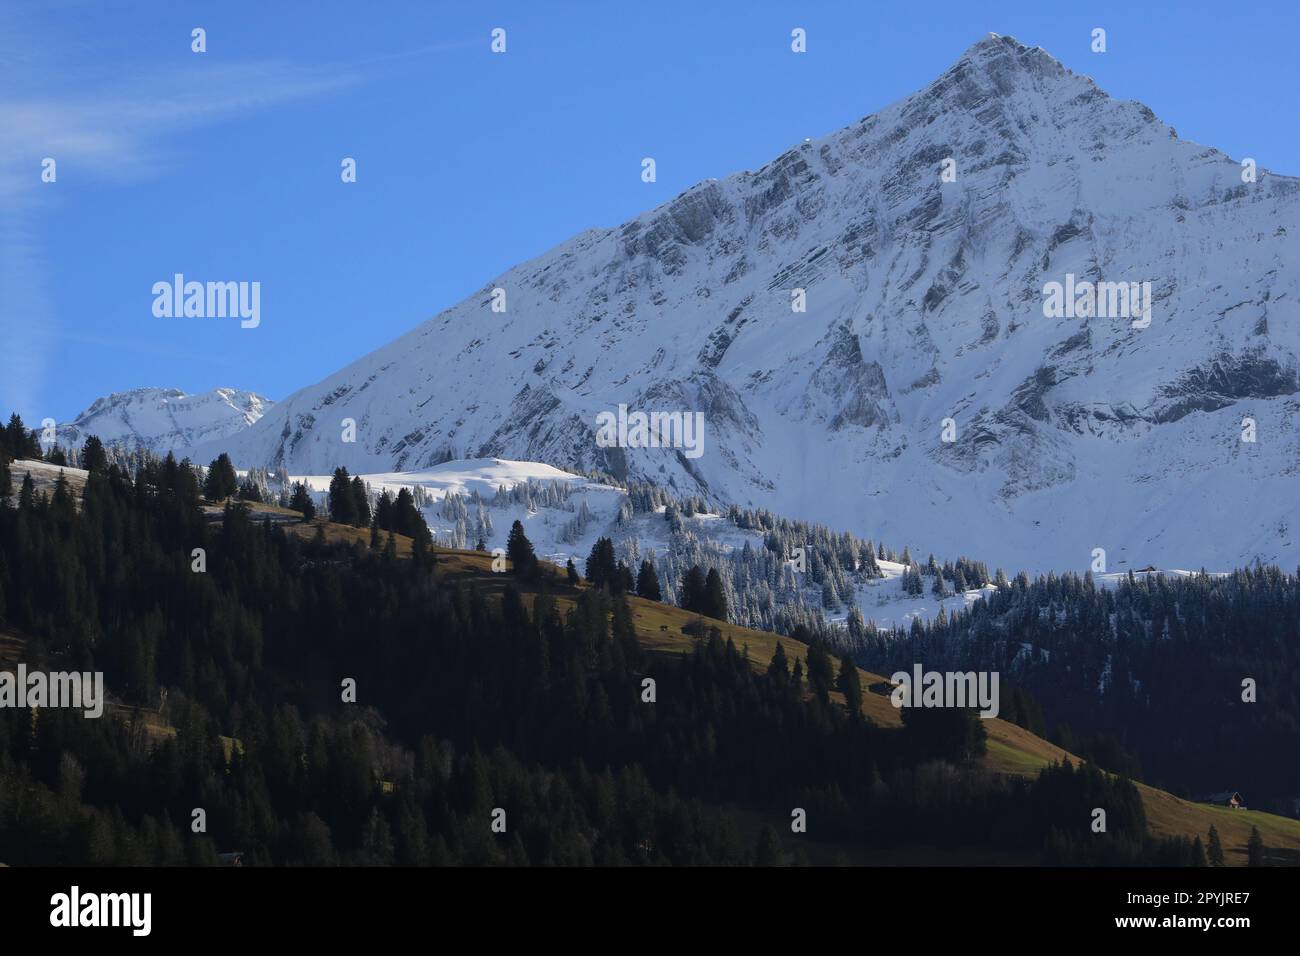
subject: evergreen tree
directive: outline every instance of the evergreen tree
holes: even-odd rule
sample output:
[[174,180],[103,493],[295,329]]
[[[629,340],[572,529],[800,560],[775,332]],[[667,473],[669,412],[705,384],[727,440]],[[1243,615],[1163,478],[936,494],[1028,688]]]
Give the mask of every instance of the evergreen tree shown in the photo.
[[377,500],[372,517],[372,524],[382,530],[390,530],[393,526],[394,502],[390,493],[386,488]]
[[301,513],[304,521],[310,521],[315,518],[316,510],[314,502],[305,484],[301,482],[295,482],[288,506],[291,510]]
[[642,562],[638,573],[635,590],[638,595],[651,601],[662,601],[662,594],[660,585],[654,565],[646,558]]
[[816,697],[824,703],[828,700],[833,678],[833,669],[830,658],[823,643],[818,640],[810,644],[806,655],[807,661],[807,673],[810,689]]
[[530,579],[536,577],[539,571],[537,561],[532,544],[527,538],[520,520],[516,520],[512,525],[507,542],[506,553],[511,565],[512,573],[524,579]]
[[1220,838],[1216,827],[1212,824],[1209,830],[1208,837],[1208,850],[1207,854],[1209,866],[1223,866],[1225,863],[1225,857]]
[[571,557],[566,564],[566,572],[567,580],[570,585],[575,586],[580,582],[580,576]]
[[602,536],[595,542],[586,563],[585,574],[588,581],[597,587],[612,586],[614,577],[617,572],[617,565],[612,540]]
[[684,610],[695,613],[704,614],[706,579],[705,574],[699,565],[692,565],[683,578],[680,595],[680,605]]
[[1203,867],[1208,866],[1206,851],[1203,842],[1198,834],[1193,841],[1191,856],[1190,865],[1194,867]]
[[845,696],[847,713],[855,719],[861,716],[861,711],[863,700],[863,694],[858,669],[846,652],[840,656],[840,669],[837,680],[837,689]]
[[21,418],[17,413],[13,413],[5,432],[5,443],[8,455],[14,459],[39,459],[41,455],[40,445],[36,432],[26,428]]
[[106,471],[108,466],[107,454],[101,441],[97,436],[92,435],[87,438],[82,447],[81,454],[81,467],[89,472],[95,472]]
[[231,460],[227,454],[223,452],[210,464],[204,483],[204,497],[211,501],[220,501],[235,495],[238,490],[238,481]]
[[338,524],[351,525],[356,524],[356,500],[347,469],[339,466],[334,472],[328,489],[328,504],[330,520]]
[[720,574],[715,568],[710,568],[707,574],[701,612],[707,616],[724,621],[728,620],[728,608],[726,595]]
[[369,497],[363,479],[359,476],[355,476],[352,480],[352,489],[354,516],[352,523],[358,527],[365,527],[371,524],[371,511],[369,503]]
[[630,568],[622,561],[618,562],[616,572],[611,589],[612,593],[620,595],[633,592],[635,588],[635,582]]
[[767,671],[768,678],[778,686],[784,687],[789,681],[789,668],[787,656],[782,643],[777,640],[777,648],[769,665]]
[[19,496],[19,509],[24,511],[29,510],[34,506],[35,500],[35,486],[30,471],[27,471],[21,484]]
[[1260,833],[1256,827],[1252,826],[1247,848],[1248,866],[1255,867],[1259,867],[1264,865],[1265,861],[1264,855],[1265,847]]

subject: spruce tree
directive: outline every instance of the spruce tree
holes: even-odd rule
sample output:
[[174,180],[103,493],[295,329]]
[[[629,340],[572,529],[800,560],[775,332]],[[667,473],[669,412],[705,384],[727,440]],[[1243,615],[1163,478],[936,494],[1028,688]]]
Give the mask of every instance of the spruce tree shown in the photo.
[[1264,865],[1264,855],[1265,847],[1260,833],[1256,827],[1252,826],[1247,849],[1248,865],[1252,867],[1259,867]]
[[227,454],[223,452],[210,464],[204,483],[204,497],[211,501],[220,501],[235,495],[238,490],[238,481],[231,460]]
[[602,536],[594,545],[586,563],[585,574],[587,580],[597,587],[605,586],[614,587],[614,577],[617,572],[617,567],[612,540]]
[[506,552],[511,565],[512,573],[520,577],[527,579],[535,577],[538,571],[537,561],[532,544],[527,538],[520,520],[516,520],[512,525],[508,538]]
[[1212,824],[1209,830],[1208,837],[1208,850],[1207,854],[1209,866],[1223,866],[1225,862],[1225,857],[1220,838],[1216,827]]
[[315,517],[316,509],[312,498],[305,484],[301,482],[295,482],[288,506],[291,510],[301,513],[304,521],[311,521]]
[[816,697],[824,703],[828,698],[833,678],[833,668],[823,643],[818,640],[810,644],[806,655],[807,659],[807,675],[810,688]]
[[369,498],[364,482],[360,476],[355,476],[352,480],[351,486],[354,512],[353,524],[358,527],[367,527],[371,522],[371,511],[369,503]]
[[705,584],[703,614],[724,621],[728,620],[728,610],[726,594],[720,574],[714,567],[708,571]]
[[847,654],[842,654],[841,659],[841,664],[837,682],[837,689],[845,696],[847,713],[855,719],[861,716],[863,696],[859,673],[856,666]]
[[356,502],[349,475],[346,468],[338,466],[333,473],[328,492],[328,504],[331,522],[353,526],[356,521]]
[[613,594],[621,595],[635,591],[635,582],[630,569],[625,563],[620,561],[617,566],[611,588]]
[[788,660],[782,643],[777,640],[777,648],[767,670],[767,677],[778,686],[785,686],[789,680]]
[[684,610],[695,613],[703,613],[704,599],[706,584],[705,574],[699,565],[694,565],[684,574],[681,588],[680,605]]
[[571,557],[566,564],[566,570],[567,580],[570,585],[576,586],[580,581],[580,576]]
[[93,435],[87,438],[83,445],[81,453],[81,467],[89,472],[106,471],[108,463],[106,452],[100,439]]
[[661,587],[653,564],[647,559],[642,561],[636,583],[636,593],[643,598],[654,601],[662,601]]
[[1199,835],[1197,835],[1194,840],[1192,845],[1190,865],[1194,867],[1203,867],[1208,866],[1207,857],[1204,845]]

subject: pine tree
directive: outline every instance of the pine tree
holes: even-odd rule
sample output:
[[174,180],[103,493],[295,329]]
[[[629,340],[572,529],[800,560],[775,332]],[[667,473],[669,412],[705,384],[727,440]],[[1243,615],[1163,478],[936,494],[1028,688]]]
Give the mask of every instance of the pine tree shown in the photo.
[[532,544],[527,538],[520,520],[516,520],[512,525],[507,541],[506,554],[511,564],[512,572],[517,576],[527,579],[535,577],[538,572],[537,561]]
[[1260,833],[1256,827],[1252,826],[1247,849],[1248,865],[1254,867],[1259,867],[1264,865],[1264,855],[1265,847]]
[[612,581],[611,592],[618,595],[626,594],[635,590],[635,582],[630,568],[622,561],[618,562],[616,572]]
[[777,648],[767,670],[767,675],[769,679],[779,686],[785,686],[789,680],[788,660],[782,643],[777,640]]
[[89,472],[106,471],[108,466],[107,455],[100,439],[93,435],[88,437],[84,443],[81,452],[81,467]]
[[1203,842],[1198,834],[1194,840],[1192,845],[1190,865],[1194,867],[1203,867],[1208,866],[1206,851]]
[[707,574],[703,599],[703,607],[701,611],[704,615],[724,621],[728,620],[728,608],[726,595],[720,574],[715,568],[711,568]]
[[580,576],[571,557],[566,564],[566,572],[567,580],[570,585],[575,586],[580,582]]
[[833,669],[824,645],[818,640],[810,644],[806,655],[807,659],[807,674],[810,688],[816,697],[824,703],[828,698],[833,678]]
[[394,504],[393,499],[389,491],[385,489],[378,498],[372,517],[372,524],[382,530],[390,530],[393,525],[393,518]]
[[705,599],[706,577],[699,565],[692,565],[683,578],[680,595],[680,605],[684,610],[695,613],[703,613]]
[[653,564],[647,559],[642,561],[636,583],[636,593],[643,598],[654,601],[662,601],[662,593],[659,581]]
[[841,664],[837,682],[837,689],[845,696],[847,713],[855,719],[861,715],[863,696],[859,673],[856,666],[847,654],[842,654],[841,659]]
[[364,482],[360,476],[354,476],[351,487],[352,492],[354,513],[353,524],[358,527],[367,527],[371,522],[371,510],[369,504],[369,499]]
[[310,521],[315,518],[316,510],[314,502],[305,484],[301,482],[295,482],[288,507],[292,510],[301,513],[304,521]]
[[612,540],[602,536],[596,541],[586,562],[585,575],[588,581],[597,587],[612,586],[614,577],[617,572],[617,565]]
[[328,504],[331,521],[339,524],[352,525],[356,524],[356,503],[347,468],[337,467],[333,473],[328,492]]
[[227,454],[223,452],[210,464],[204,484],[204,497],[210,501],[221,501],[236,494],[238,490],[238,481],[231,460]]
[[1223,866],[1225,862],[1225,857],[1220,838],[1216,827],[1212,824],[1209,830],[1208,837],[1208,863],[1212,866]]

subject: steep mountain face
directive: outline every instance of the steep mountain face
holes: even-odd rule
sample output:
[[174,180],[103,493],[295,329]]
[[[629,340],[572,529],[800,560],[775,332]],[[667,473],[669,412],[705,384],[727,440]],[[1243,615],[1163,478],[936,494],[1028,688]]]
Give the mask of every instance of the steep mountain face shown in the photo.
[[59,443],[77,445],[91,435],[97,435],[102,441],[164,454],[170,450],[181,450],[205,442],[226,440],[257,422],[274,403],[255,393],[229,388],[219,388],[203,394],[189,395],[178,389],[148,387],[112,394],[97,400],[70,423],[58,426]]
[[[619,228],[589,231],[487,283],[480,292],[388,345],[271,408],[258,424],[224,443],[240,464],[285,465],[293,473],[326,473],[338,463],[365,472],[424,468],[453,458],[500,457],[643,478],[720,503],[762,507],[873,537],[1030,570],[1086,568],[1103,547],[1111,571],[1128,566],[1230,566],[1258,559],[1297,564],[1300,535],[1291,516],[1300,461],[1297,370],[1300,351],[1300,181],[1265,171],[1244,183],[1240,164],[1215,150],[1182,140],[1141,104],[1117,101],[1042,51],[990,34],[927,88],[824,139],[800,145],[758,170],[703,183]],[[603,447],[596,441],[597,415],[627,410],[702,412],[705,424],[703,455],[674,448]],[[1149,283],[1149,323],[1118,315],[1045,314],[1048,283]],[[506,312],[493,311],[494,289],[505,290]],[[1254,420],[1256,441],[1243,441],[1243,418]],[[344,419],[356,421],[356,442],[344,441]],[[794,311],[795,290],[804,290],[807,311]]]

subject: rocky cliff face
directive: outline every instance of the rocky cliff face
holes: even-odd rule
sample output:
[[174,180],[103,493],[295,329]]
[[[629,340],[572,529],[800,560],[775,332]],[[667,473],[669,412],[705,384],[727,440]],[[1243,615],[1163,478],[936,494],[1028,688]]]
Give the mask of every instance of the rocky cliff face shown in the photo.
[[[415,469],[453,458],[502,457],[644,478],[724,503],[758,506],[946,554],[965,552],[1014,568],[1085,568],[1094,547],[1106,547],[1111,564],[1233,565],[1259,558],[1296,564],[1300,547],[1291,517],[1300,462],[1298,419],[1300,181],[1263,170],[1246,183],[1238,160],[1180,138],[1142,104],[1117,101],[1040,50],[990,34],[927,88],[828,137],[795,147],[759,170],[703,183],[618,228],[589,231],[485,284],[481,291],[387,346],[271,408],[255,426],[223,442],[241,464],[284,464],[294,473]],[[594,440],[596,415],[622,403],[633,409],[702,411],[706,420],[705,454],[694,460],[671,448],[600,448]],[[1069,282],[1149,283],[1149,325],[1123,315],[1044,316],[1044,287]],[[344,418],[357,422],[357,442],[341,442]],[[1244,417],[1255,420],[1257,442],[1242,442]],[[507,312],[491,310],[495,288],[505,289]]]

